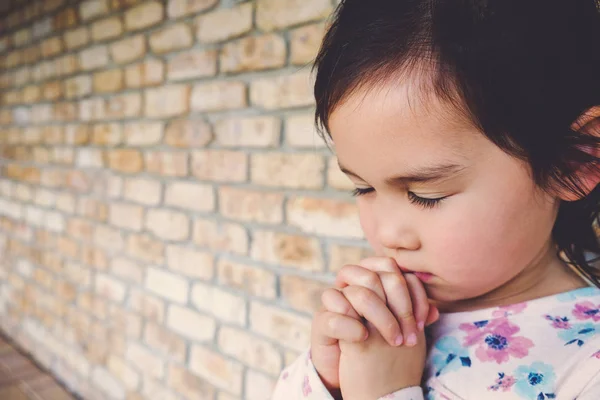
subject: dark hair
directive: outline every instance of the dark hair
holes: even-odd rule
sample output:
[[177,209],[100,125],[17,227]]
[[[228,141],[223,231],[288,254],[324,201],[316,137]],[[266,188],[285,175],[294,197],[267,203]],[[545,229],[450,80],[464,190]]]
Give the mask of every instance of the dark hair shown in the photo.
[[562,256],[599,287],[600,273],[589,260],[589,253],[599,255],[600,249],[595,229],[599,210],[600,186],[586,195],[577,172],[583,169],[599,169],[595,150],[600,149],[600,132],[594,134],[570,127],[580,116],[600,104],[600,3],[596,0],[343,0],[336,10],[313,67],[317,71],[314,92],[317,107],[315,118],[321,137],[327,141],[329,116],[338,104],[355,91],[367,85],[375,85],[419,74],[420,93],[435,95],[448,102],[469,119],[493,142],[507,153],[528,163],[534,180],[539,187],[553,193],[559,188],[579,194],[580,200],[561,203],[553,231],[553,238]]

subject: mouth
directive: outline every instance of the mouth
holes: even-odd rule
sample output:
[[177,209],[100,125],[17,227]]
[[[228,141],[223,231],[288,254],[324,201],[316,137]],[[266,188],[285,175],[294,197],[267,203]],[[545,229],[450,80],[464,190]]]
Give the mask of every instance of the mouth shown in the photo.
[[418,272],[410,270],[402,266],[399,266],[400,270],[404,273],[409,273],[413,274],[423,282],[427,282],[434,276],[430,273],[424,272]]

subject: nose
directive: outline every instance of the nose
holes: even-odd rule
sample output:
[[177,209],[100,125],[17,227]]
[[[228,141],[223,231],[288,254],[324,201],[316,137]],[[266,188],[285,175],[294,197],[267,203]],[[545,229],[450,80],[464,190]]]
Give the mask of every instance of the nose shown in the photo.
[[409,212],[404,206],[397,201],[389,201],[385,204],[378,204],[376,216],[376,235],[381,246],[391,250],[409,250],[414,251],[419,249],[421,245],[414,221]]

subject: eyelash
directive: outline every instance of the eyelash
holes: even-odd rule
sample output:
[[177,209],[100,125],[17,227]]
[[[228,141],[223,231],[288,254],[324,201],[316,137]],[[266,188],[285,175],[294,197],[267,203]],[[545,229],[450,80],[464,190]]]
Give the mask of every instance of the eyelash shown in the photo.
[[[438,198],[436,199],[422,198],[411,192],[408,192],[408,197],[411,202],[424,208],[429,209],[435,208],[435,207],[440,205],[443,200],[447,198],[447,197]],[[367,189],[356,188],[352,191],[352,195],[358,197],[370,193],[375,189],[371,188]]]

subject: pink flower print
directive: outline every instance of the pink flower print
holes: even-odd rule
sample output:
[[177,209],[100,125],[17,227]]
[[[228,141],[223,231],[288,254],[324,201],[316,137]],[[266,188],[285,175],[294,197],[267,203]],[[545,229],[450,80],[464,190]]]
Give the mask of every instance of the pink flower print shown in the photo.
[[493,320],[477,322],[473,324],[462,324],[459,328],[467,333],[462,345],[466,347],[470,346],[479,345],[475,352],[479,360],[484,361],[495,361],[499,364],[508,361],[511,356],[519,358],[525,357],[528,353],[529,348],[533,347],[533,342],[526,338],[514,335],[520,331],[520,328],[505,318],[501,318]]
[[495,317],[506,317],[517,314],[521,313],[527,306],[527,302],[522,302],[524,303],[519,303],[506,306],[502,306],[498,307],[498,309],[493,312],[492,316]]
[[486,334],[489,321],[485,320],[472,323],[464,323],[459,326],[459,329],[465,331],[467,334],[464,340],[463,345],[464,347],[468,347],[473,345],[481,341],[481,340]]
[[596,358],[599,359],[600,359],[600,350],[598,351],[597,351],[591,356]]
[[549,315],[545,315],[546,320],[552,321],[552,325],[554,328],[561,329],[571,329],[571,325],[568,318],[566,317],[553,317]]
[[577,319],[582,320],[593,319],[594,322],[600,321],[600,309],[590,301],[586,301],[575,304],[573,314]]
[[284,371],[282,375],[282,380],[286,380],[288,376],[289,376],[288,371]]
[[488,387],[488,390],[496,391],[501,390],[504,392],[509,391],[514,384],[516,383],[516,379],[512,376],[510,375],[506,375],[502,372],[501,372],[497,374],[499,375],[499,376],[494,385]]
[[303,395],[304,397],[308,397],[308,396],[312,391],[312,389],[310,385],[309,380],[307,375],[304,376],[304,377],[302,389]]

